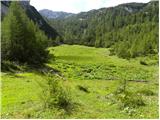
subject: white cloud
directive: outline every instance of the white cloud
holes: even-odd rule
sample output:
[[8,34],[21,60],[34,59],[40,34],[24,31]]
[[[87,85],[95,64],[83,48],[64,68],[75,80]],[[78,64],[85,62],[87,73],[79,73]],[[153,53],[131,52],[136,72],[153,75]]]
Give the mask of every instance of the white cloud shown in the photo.
[[119,4],[133,2],[149,2],[149,0],[31,0],[31,5],[35,6],[37,10],[45,9],[49,9],[55,11],[63,11],[77,13],[83,11],[87,11],[93,9],[97,9],[103,7],[108,7],[115,6]]

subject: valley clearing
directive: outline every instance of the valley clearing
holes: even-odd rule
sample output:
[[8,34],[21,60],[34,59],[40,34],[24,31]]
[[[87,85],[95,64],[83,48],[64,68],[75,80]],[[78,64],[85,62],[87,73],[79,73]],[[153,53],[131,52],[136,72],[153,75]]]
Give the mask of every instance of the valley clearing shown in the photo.
[[[74,105],[73,107],[67,108],[68,110],[63,109],[59,108],[49,109],[44,109],[44,103],[47,96],[44,89],[47,83],[47,75],[42,72],[40,72],[35,69],[29,69],[16,72],[1,72],[2,90],[2,111],[1,109],[2,118],[158,118],[158,84],[159,86],[158,77],[158,57],[156,56],[141,57],[128,60],[119,58],[113,55],[111,57],[109,50],[106,48],[101,48],[89,47],[77,45],[62,45],[60,46],[47,48],[50,50],[51,57],[48,63],[45,65],[52,68],[51,73],[61,77],[62,83],[67,89]],[[19,66],[23,69],[27,66]],[[142,64],[145,62],[147,64]]]

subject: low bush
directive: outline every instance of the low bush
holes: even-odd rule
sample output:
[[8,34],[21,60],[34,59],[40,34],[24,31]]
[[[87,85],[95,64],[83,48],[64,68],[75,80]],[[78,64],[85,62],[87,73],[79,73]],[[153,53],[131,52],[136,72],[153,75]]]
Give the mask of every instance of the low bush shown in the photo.
[[126,89],[127,88],[127,84],[126,80],[122,80],[124,81],[120,81],[120,84],[114,94],[115,94],[115,99],[119,102],[120,108],[125,109],[123,108],[130,107],[128,108],[133,108],[141,106],[144,106],[145,104],[141,94],[137,93],[139,92],[134,93],[136,92],[131,92]]
[[68,112],[69,111],[71,110],[73,106],[73,102],[68,88],[67,87],[66,85],[65,87],[64,81],[58,76],[53,75],[49,74],[48,77],[48,82],[47,80],[48,87],[47,92],[48,90],[48,94],[45,94],[49,96],[47,96],[47,100],[43,101],[45,102],[45,107],[51,109],[56,108],[54,107],[61,109],[63,109]]
[[125,93],[126,92],[127,82],[125,79],[124,80],[120,80],[119,83],[119,85],[114,93],[116,95],[123,93]]
[[139,93],[143,95],[150,96],[156,95],[155,94],[152,90],[147,89],[143,89],[136,92]]
[[129,107],[133,108],[141,106],[144,106],[145,104],[143,98],[142,100],[142,95],[140,94],[135,93],[131,92],[125,92],[125,93],[117,95],[117,99],[120,103],[120,107],[123,108]]

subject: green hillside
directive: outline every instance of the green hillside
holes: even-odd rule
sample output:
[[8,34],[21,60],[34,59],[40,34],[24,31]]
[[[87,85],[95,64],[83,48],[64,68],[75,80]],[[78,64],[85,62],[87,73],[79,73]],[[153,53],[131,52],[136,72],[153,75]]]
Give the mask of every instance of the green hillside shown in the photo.
[[139,56],[145,56],[149,54],[157,54],[158,50],[158,38],[159,11],[159,1],[153,1],[148,3],[131,3],[119,5],[115,7],[106,8],[102,8],[97,10],[93,10],[86,12],[82,12],[78,14],[60,20],[58,19],[48,19],[48,21],[52,27],[53,27],[61,34],[64,43],[71,44],[80,44],[89,46],[102,47],[112,48],[111,53],[116,54],[120,57],[125,58],[131,58]]

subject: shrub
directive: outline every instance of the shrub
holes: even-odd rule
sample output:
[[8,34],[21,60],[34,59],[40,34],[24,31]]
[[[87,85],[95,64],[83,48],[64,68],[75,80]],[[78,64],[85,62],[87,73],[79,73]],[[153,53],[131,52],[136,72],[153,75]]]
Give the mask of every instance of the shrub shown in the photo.
[[126,89],[127,85],[126,80],[122,80],[124,81],[120,81],[120,84],[115,92],[115,98],[119,103],[121,108],[123,108],[123,109],[127,107],[132,108],[138,107],[140,106],[144,106],[145,104],[142,98],[142,95],[138,93],[131,92]]
[[134,107],[144,106],[145,104],[143,100],[141,95],[139,94],[138,94],[131,92],[125,92],[125,93],[117,95],[117,99],[120,103],[120,105],[122,108],[131,107],[136,108]]
[[136,92],[147,96],[153,96],[155,93],[151,90],[147,89],[143,89]]
[[127,82],[124,78],[124,80],[120,80],[119,85],[115,92],[113,92],[117,95],[118,94],[125,93],[126,91]]
[[56,76],[50,74],[49,76],[48,74],[48,96],[46,101],[45,102],[45,107],[50,108],[48,109],[52,109],[56,107],[61,109],[65,109],[63,110],[68,111],[72,109],[73,105],[73,104],[69,90],[67,87],[68,86],[65,86],[64,82],[60,77]]

